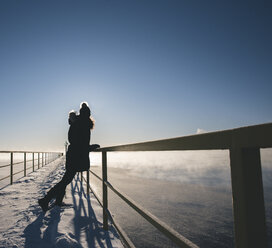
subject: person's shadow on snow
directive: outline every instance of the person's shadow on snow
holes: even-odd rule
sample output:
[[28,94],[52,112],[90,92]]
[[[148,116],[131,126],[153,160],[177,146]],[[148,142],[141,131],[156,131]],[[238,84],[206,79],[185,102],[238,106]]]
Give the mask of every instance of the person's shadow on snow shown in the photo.
[[[92,248],[97,246],[101,248],[113,248],[111,240],[119,237],[115,229],[111,228],[112,237],[110,237],[109,233],[103,229],[103,224],[97,220],[95,213],[93,210],[89,196],[85,192],[78,175],[71,183],[71,187],[74,212],[75,214],[73,219],[74,227],[67,226],[67,233],[63,234],[58,232],[58,225],[61,219],[61,213],[66,210],[64,205],[64,208],[57,206],[54,207],[45,213],[41,212],[39,208],[36,209],[34,214],[38,217],[24,229],[25,244],[25,248],[30,248],[37,247],[41,248],[56,247],[64,247],[83,248],[79,241],[82,240],[81,234],[85,233],[87,246]],[[73,230],[75,234],[72,234]]]
[[48,215],[47,214],[46,216],[44,212],[39,212],[37,219],[28,225],[24,230],[25,244],[25,248],[41,247],[42,248],[48,247],[52,247],[52,245],[57,243],[58,237],[59,235],[57,231],[58,227],[58,224],[60,220],[60,214],[63,210],[58,207],[56,207],[50,211]]
[[[119,237],[115,229],[111,228],[111,232],[114,237],[110,237],[109,232],[103,229],[103,224],[97,220],[96,215],[91,205],[90,197],[86,193],[81,181],[79,179],[79,174],[71,184],[71,191],[73,198],[74,210],[75,212],[74,221],[75,239],[79,242],[81,231],[85,232],[86,237],[86,241],[89,247],[93,247],[98,246],[102,248],[113,248],[111,240]],[[75,195],[77,194],[79,196],[78,201]],[[87,206],[83,203],[87,201]]]

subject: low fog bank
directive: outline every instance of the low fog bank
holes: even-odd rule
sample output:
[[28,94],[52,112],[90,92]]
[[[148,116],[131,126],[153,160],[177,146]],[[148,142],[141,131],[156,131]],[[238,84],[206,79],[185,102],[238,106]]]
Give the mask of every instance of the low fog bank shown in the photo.
[[[134,176],[145,178],[156,179],[179,182],[182,183],[193,183],[202,184],[208,186],[217,186],[230,187],[230,163],[228,150],[217,150],[205,151],[176,151],[154,152],[108,152],[108,167],[114,168],[127,169]],[[262,149],[261,152],[262,168],[265,172],[263,176],[265,182],[271,181],[272,161],[272,149]],[[90,153],[91,165],[101,165],[101,153]]]

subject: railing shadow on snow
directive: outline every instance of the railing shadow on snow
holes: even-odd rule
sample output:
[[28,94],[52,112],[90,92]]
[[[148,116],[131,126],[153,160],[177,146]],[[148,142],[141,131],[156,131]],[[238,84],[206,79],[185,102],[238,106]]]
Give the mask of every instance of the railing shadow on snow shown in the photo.
[[[75,215],[73,220],[75,233],[75,239],[79,242],[81,230],[84,230],[86,237],[86,241],[89,247],[95,247],[95,244],[97,244],[102,248],[111,248],[113,247],[111,242],[112,238],[110,236],[108,231],[104,230],[103,225],[100,221],[98,221],[95,213],[91,204],[89,195],[84,190],[82,183],[78,176],[72,181],[71,186],[71,191]],[[118,233],[112,227],[111,232],[115,238],[119,238]],[[78,204],[77,199],[74,195],[78,195]],[[103,239],[106,244],[105,246],[102,241]],[[84,205],[86,200],[87,206]]]
[[[71,245],[75,248],[82,248],[80,241],[81,237],[80,236],[82,231],[85,232],[87,247],[93,247],[98,246],[102,248],[112,248],[113,246],[111,241],[112,239],[109,234],[109,232],[103,229],[103,223],[99,222],[93,209],[91,204],[90,197],[85,192],[81,182],[77,176],[71,183],[72,204],[68,205],[64,205],[64,207],[55,207],[48,211],[47,215],[38,208],[33,213],[38,217],[24,229],[25,244],[25,248],[40,247],[42,248],[59,246],[64,247]],[[58,226],[61,219],[61,213],[67,208],[73,207],[74,211],[74,216],[72,220],[74,226],[67,226],[67,233],[63,234],[58,232]],[[119,238],[117,232],[112,227],[111,231],[114,237]],[[72,242],[68,244],[67,238]],[[73,230],[75,234],[71,234]],[[41,230],[45,228],[44,232]],[[67,235],[70,237],[63,237]],[[69,233],[69,228],[71,229]]]

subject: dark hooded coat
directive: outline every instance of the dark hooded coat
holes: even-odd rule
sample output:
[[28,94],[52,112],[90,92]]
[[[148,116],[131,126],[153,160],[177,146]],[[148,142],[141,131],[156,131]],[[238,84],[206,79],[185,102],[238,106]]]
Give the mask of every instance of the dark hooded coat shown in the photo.
[[78,119],[70,126],[68,133],[68,139],[70,144],[66,155],[66,169],[69,170],[69,169],[75,171],[80,172],[89,170],[90,166],[89,153],[89,146],[91,134],[91,129],[93,125],[93,124],[89,117],[79,115]]

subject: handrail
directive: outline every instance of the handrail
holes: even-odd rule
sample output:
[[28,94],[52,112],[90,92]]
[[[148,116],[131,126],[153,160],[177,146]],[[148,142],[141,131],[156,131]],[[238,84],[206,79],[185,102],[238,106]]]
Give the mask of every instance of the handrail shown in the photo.
[[30,153],[28,154],[33,153],[45,153],[50,154],[48,153],[55,154],[60,154],[64,155],[62,154],[64,153],[60,152],[44,151],[29,151],[21,150],[23,151],[19,150],[21,151],[15,150],[11,150],[3,151],[4,150],[0,151],[0,153],[11,153],[9,152],[16,153]]
[[[13,176],[23,172],[25,177],[28,169],[32,168],[34,173],[35,169],[35,166],[38,166],[38,170],[40,167],[40,161],[42,167],[52,161],[53,161],[64,154],[63,153],[55,152],[44,152],[34,151],[36,152],[30,151],[0,151],[0,153],[6,153],[10,154],[10,163],[6,165],[1,165],[0,168],[10,167],[10,175],[0,178],[0,182],[8,178],[10,178],[10,184],[13,184]],[[17,162],[13,163],[13,157],[14,153],[19,153],[24,154],[24,160],[22,161]],[[16,172],[14,174],[13,169],[14,165],[19,165],[17,164],[22,164],[24,165],[24,169]],[[26,154],[32,154],[32,159],[26,159]],[[32,162],[32,166],[27,167],[27,162]],[[39,158],[35,158],[35,154],[37,154]],[[34,161],[38,161],[37,165]],[[40,154],[42,154],[42,157],[40,157]]]
[[[13,173],[13,175],[20,174],[18,173],[24,172],[24,168],[23,170],[21,170],[17,172]],[[33,167],[31,166],[30,166],[25,169],[29,169]]]
[[96,152],[107,151],[156,151],[191,150],[209,150],[228,149],[232,148],[235,141],[235,145],[246,148],[267,148],[272,147],[272,123],[267,123],[258,125],[243,127],[221,131],[211,132],[180,137],[167,139],[130,144],[105,147],[96,150]]
[[90,172],[101,181],[103,182],[103,179],[96,174],[96,173],[91,170],[88,171]]
[[116,194],[131,207],[136,211],[150,223],[163,233],[165,235],[168,237],[174,242],[181,247],[186,247],[197,248],[198,246],[194,244],[190,241],[163,222],[142,207],[138,205],[138,204],[123,193],[122,193],[111,185],[109,182],[105,181],[104,184],[106,185]]
[[[186,238],[175,231],[173,229],[146,210],[123,193],[122,193],[114,187],[107,181],[103,183],[107,186],[117,195],[142,216],[150,223],[153,225],[167,236],[173,241],[181,247],[190,247],[194,248],[198,247]],[[100,180],[103,182],[103,179],[98,176],[97,174],[90,170],[88,171],[90,172]],[[94,194],[96,198],[98,198],[95,193]]]
[[[104,229],[107,229],[108,204],[107,189],[108,187],[151,223],[154,222],[156,227],[161,231],[159,225],[161,221],[144,209],[140,207],[130,199],[122,194],[111,185],[107,180],[107,152],[118,151],[162,151],[185,150],[205,150],[228,149],[230,155],[231,177],[233,201],[235,244],[237,248],[252,247],[267,247],[267,240],[262,177],[260,154],[260,148],[272,148],[272,123],[263,124],[220,131],[168,139],[107,147],[97,149],[96,152],[102,152],[102,171],[103,179],[91,171],[92,174],[102,181],[103,195],[103,223]],[[179,241],[172,237],[170,238],[181,247],[196,247],[190,241],[182,243],[184,236],[174,235]],[[169,227],[166,226],[163,231],[169,231]]]
[[[25,162],[28,162],[33,161],[32,159],[31,159],[24,161],[25,160],[18,162],[12,164],[14,165],[21,164]],[[0,168],[4,168],[10,166],[10,164],[6,164],[8,165],[1,165]],[[33,160],[36,161],[40,159],[38,159],[39,158]]]
[[0,179],[0,181],[1,181],[5,179],[10,178],[10,175],[7,176]]
[[[123,241],[126,245],[127,247],[132,248],[136,248],[130,239],[121,227],[116,221],[113,217],[108,209],[107,210],[107,215],[110,220],[120,235]],[[100,206],[103,208],[103,204],[102,201],[95,191],[93,189],[90,184],[89,184],[84,176],[82,176],[82,178],[89,186],[89,188],[97,200]],[[90,172],[100,180],[102,180],[99,176],[90,170],[88,171]],[[87,190],[88,192],[88,188],[87,186]]]
[[[90,184],[89,187],[90,188],[92,193],[93,193],[99,204],[103,209],[103,205],[102,201],[97,194],[93,189]],[[82,179],[87,183],[87,181],[85,177],[83,175]]]
[[10,164],[6,164],[8,165],[1,165],[0,168],[4,168],[10,166]]

